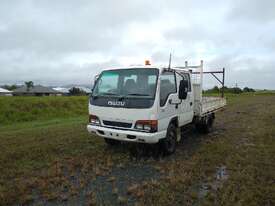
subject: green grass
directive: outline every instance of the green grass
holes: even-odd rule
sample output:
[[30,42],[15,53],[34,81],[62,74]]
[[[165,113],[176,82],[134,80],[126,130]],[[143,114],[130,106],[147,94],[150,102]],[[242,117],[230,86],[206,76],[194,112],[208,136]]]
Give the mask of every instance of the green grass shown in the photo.
[[[28,204],[33,197],[32,188],[36,188],[42,196],[49,200],[54,197],[60,196],[61,190],[52,189],[60,185],[64,184],[68,181],[62,180],[66,177],[59,178],[61,174],[57,172],[66,167],[69,172],[74,174],[77,168],[98,168],[99,173],[103,173],[108,167],[110,161],[123,163],[127,160],[125,151],[121,148],[117,150],[106,150],[106,146],[102,140],[103,139],[91,137],[87,132],[86,127],[86,119],[80,118],[72,118],[62,123],[61,119],[52,121],[22,123],[15,126],[13,131],[10,126],[0,129],[0,197],[0,205],[7,205],[16,203],[23,204]],[[69,192],[75,192],[74,187]]]
[[[275,95],[269,94],[254,94],[227,95],[228,105],[225,111],[219,112],[217,115],[214,132],[204,136],[198,134],[177,146],[177,153],[160,161],[152,161],[151,165],[159,170],[162,176],[158,182],[154,181],[138,185],[137,194],[143,194],[138,200],[138,205],[275,205],[275,199],[275,114]],[[87,114],[87,97],[9,97],[0,98],[1,121],[0,132],[0,205],[21,204],[29,204],[35,196],[33,190],[37,191],[48,201],[62,197],[62,188],[67,187],[72,197],[78,194],[82,188],[74,188],[62,171],[66,169],[70,177],[75,175],[79,170],[85,175],[81,178],[83,185],[95,176],[110,172],[114,165],[131,162],[128,155],[127,148],[108,148],[101,139],[88,134],[86,130]],[[228,179],[217,182],[216,175],[217,167],[225,166],[228,173]],[[206,194],[202,196],[199,188],[203,185],[207,185],[208,189]],[[142,160],[139,164],[145,164]],[[14,114],[6,115],[10,112]]]
[[[256,92],[245,92],[238,94],[226,92],[224,94],[225,97],[229,97],[230,99],[230,97],[239,96],[251,96],[262,95],[266,96],[271,95],[271,96],[275,95],[275,91],[258,91]],[[203,95],[204,96],[221,96],[221,93],[208,92],[204,92]]]
[[0,125],[4,125],[25,122],[41,120],[51,120],[57,118],[66,118],[77,117],[87,115],[88,103],[88,97],[84,96],[79,97],[57,97],[54,96],[50,97],[0,97]]

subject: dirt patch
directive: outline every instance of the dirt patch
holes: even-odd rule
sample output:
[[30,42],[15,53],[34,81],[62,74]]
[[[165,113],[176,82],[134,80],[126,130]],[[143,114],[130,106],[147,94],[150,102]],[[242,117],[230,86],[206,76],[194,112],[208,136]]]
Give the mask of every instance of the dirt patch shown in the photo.
[[[83,175],[80,169],[77,171],[75,175],[71,175],[67,172],[64,173],[66,179],[69,180],[69,184],[63,188],[57,198],[52,200],[46,199],[40,195],[38,191],[34,191],[33,193],[35,197],[31,205],[83,205],[90,203],[90,204],[105,205],[118,205],[122,204],[133,205],[137,200],[137,198],[140,198],[144,195],[143,188],[148,182],[153,182],[159,179],[160,175],[156,169],[151,165],[144,163],[134,163],[125,165],[121,165],[113,167],[111,171],[106,174],[97,174],[91,175],[91,178],[83,179]],[[76,194],[73,194],[70,188],[76,188]],[[81,185],[83,181],[86,181],[82,188]]]

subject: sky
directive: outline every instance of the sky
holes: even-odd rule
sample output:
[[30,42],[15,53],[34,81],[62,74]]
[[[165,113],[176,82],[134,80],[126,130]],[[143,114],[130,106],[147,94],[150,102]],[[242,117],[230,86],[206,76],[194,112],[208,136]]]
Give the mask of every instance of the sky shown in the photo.
[[[227,86],[253,87],[259,89],[275,89],[275,0],[214,0],[210,1],[200,0],[160,0],[156,1],[140,0],[108,0],[60,0],[56,1],[26,0],[1,0],[0,7],[0,84],[24,83],[24,81],[34,81],[35,84],[54,85],[79,84],[91,84],[93,77],[105,68],[143,64],[145,59],[149,59],[154,65],[167,65],[170,51],[172,55],[172,66],[182,66],[187,59],[190,64],[199,64],[200,60],[204,60],[205,70],[209,71],[225,67],[226,71],[226,77],[225,82]],[[218,84],[214,79],[206,78],[204,87],[209,87]]]

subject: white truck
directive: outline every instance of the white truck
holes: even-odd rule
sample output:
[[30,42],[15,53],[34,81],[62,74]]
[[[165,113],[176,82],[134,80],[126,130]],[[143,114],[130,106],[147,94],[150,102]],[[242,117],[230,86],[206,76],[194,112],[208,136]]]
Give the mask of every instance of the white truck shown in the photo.
[[[208,132],[212,126],[215,116],[215,112],[226,106],[226,100],[222,97],[202,97],[202,85],[203,73],[210,73],[224,85],[224,71],[212,72],[203,72],[203,60],[201,64],[197,66],[189,66],[186,61],[184,67],[162,68],[153,66],[148,63],[144,66],[134,66],[123,68],[110,69],[102,71],[96,80],[93,89],[89,102],[89,122],[87,126],[88,132],[95,134],[104,138],[107,144],[112,145],[118,144],[122,141],[153,144],[157,143],[161,145],[166,154],[171,154],[175,152],[177,142],[181,140],[181,134],[180,129],[186,125],[193,124],[201,131]],[[215,73],[223,73],[223,81],[219,80]]]

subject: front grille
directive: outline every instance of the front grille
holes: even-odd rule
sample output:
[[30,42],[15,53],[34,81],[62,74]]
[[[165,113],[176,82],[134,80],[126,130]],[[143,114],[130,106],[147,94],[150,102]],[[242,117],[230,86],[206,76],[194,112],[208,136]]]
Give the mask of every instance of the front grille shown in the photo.
[[130,123],[121,122],[109,121],[103,120],[103,124],[107,126],[119,127],[124,128],[131,128],[132,126],[132,124]]

